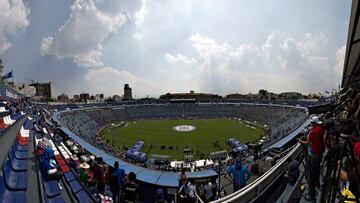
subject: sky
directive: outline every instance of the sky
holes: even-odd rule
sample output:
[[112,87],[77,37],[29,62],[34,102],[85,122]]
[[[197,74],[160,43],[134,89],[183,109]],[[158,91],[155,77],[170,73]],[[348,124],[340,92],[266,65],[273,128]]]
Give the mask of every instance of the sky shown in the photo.
[[4,60],[5,72],[13,70],[14,78],[17,83],[34,81],[45,82],[50,81],[55,84],[56,94],[66,93],[71,96],[85,91],[92,94],[103,93],[107,96],[122,95],[124,83],[128,83],[133,88],[133,96],[137,98],[148,96],[155,97],[168,92],[204,92],[225,95],[232,93],[256,93],[260,88],[273,92],[296,91],[305,94],[323,92],[338,88],[342,75],[351,5],[351,0],[304,0],[300,1],[286,0],[117,0],[0,0],[0,59]]

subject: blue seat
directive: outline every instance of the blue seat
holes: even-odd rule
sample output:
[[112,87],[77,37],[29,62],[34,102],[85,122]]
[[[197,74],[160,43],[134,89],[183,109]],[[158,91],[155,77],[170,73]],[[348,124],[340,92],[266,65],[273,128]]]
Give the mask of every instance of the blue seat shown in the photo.
[[28,185],[28,177],[27,172],[17,172],[13,170],[12,169],[9,160],[7,160],[4,165],[3,170],[5,181],[7,187],[12,190],[26,190]]
[[76,180],[69,182],[70,187],[73,192],[75,193],[79,192],[82,188],[82,185]]
[[52,198],[48,198],[46,202],[49,203],[65,203],[65,201],[63,197],[59,195],[57,196],[56,196]]
[[27,160],[28,158],[28,152],[26,151],[17,151],[14,146],[15,145],[13,145],[10,153],[14,153],[15,157],[18,159]]
[[18,120],[22,115],[19,113],[14,114],[10,115],[10,118],[13,120]]
[[75,180],[75,177],[72,172],[68,172],[64,174],[65,177],[68,182],[72,182],[71,181]]
[[91,198],[87,192],[83,190],[80,190],[77,194],[76,192],[76,197],[78,201],[78,202],[85,203],[89,203],[94,202],[91,199]]
[[20,145],[17,140],[16,138],[15,140],[15,144],[14,145],[16,146],[14,146],[17,151],[25,151],[23,152],[28,151],[28,145]]
[[58,195],[60,195],[61,191],[59,187],[58,182],[54,180],[50,181],[44,181],[44,185],[43,183],[46,193],[46,194],[48,198],[52,198]]
[[7,189],[4,183],[4,179],[1,175],[0,178],[0,202],[22,202],[27,203],[26,192],[20,191],[11,191],[7,190]]
[[29,129],[30,129],[32,122],[31,120],[27,119],[23,125],[24,129],[28,130]]
[[16,159],[15,155],[13,155],[15,154],[10,152],[8,155],[9,160],[11,165],[11,168],[15,171],[27,171],[28,167],[28,161],[26,160],[22,160]]

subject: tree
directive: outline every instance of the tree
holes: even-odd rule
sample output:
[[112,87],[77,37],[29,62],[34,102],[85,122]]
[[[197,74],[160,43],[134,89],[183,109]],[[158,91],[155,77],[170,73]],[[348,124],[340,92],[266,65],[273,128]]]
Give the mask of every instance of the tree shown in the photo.
[[259,95],[263,98],[267,97],[268,91],[264,89],[260,89],[258,93],[259,93]]

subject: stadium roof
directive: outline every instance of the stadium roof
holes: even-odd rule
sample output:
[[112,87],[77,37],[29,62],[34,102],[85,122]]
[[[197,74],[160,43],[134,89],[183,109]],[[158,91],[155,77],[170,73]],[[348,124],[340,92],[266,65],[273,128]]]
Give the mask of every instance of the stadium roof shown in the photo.
[[342,86],[343,88],[354,87],[359,87],[360,85],[360,28],[359,21],[360,9],[360,5],[358,0],[354,0],[352,3],[352,7],[351,11],[349,27],[347,44],[345,58],[344,68],[343,73]]

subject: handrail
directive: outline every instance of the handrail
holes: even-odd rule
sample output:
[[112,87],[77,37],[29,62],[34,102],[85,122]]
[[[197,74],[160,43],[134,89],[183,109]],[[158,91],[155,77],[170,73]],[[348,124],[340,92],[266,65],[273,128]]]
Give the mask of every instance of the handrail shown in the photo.
[[196,199],[196,201],[194,202],[199,203],[204,203],[202,199],[199,197],[197,193],[195,193]]
[[297,156],[302,150],[301,151],[302,147],[301,146],[298,142],[293,149],[274,166],[253,182],[246,186],[242,189],[225,197],[215,201],[212,202],[214,203],[227,202],[250,202],[255,199],[263,193],[272,184],[274,179],[276,178],[286,170],[287,166],[286,162],[289,158],[293,158]]

